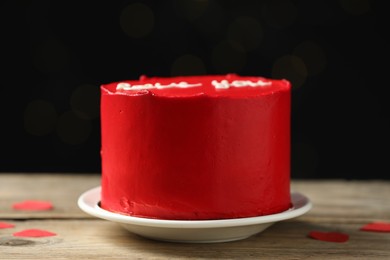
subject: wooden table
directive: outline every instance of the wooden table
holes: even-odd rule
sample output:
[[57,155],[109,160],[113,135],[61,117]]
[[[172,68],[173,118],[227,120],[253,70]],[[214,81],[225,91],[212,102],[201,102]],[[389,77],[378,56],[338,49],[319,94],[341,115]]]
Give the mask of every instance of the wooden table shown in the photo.
[[[297,191],[309,197],[314,206],[308,213],[293,219],[278,222],[262,232],[247,239],[233,242],[206,244],[192,244],[161,242],[142,238],[127,231],[115,223],[90,216],[79,209],[77,205],[77,199],[83,192],[100,185],[100,174],[83,175],[69,174],[11,174],[1,173],[0,178],[0,222],[14,223],[14,228],[0,229],[0,259],[171,259],[332,259],[390,259],[390,233],[366,232],[359,230],[362,225],[374,221],[390,221],[390,181],[300,180],[292,180],[292,190]],[[52,211],[18,211],[11,208],[13,203],[29,199],[40,200],[49,200],[55,205]],[[308,233],[313,230],[343,232],[350,235],[349,241],[342,243],[325,242],[308,238]],[[34,228],[55,232],[57,236],[34,238],[24,238],[12,236],[14,232]]]

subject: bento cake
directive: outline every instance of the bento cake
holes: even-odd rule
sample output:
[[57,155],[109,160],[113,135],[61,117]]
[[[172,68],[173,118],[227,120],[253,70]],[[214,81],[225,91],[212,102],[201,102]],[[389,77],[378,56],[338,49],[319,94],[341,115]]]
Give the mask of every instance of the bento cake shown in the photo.
[[200,220],[225,219],[262,216],[281,212],[290,209],[290,121],[291,85],[289,81],[282,79],[271,79],[255,76],[241,76],[235,74],[215,75],[170,77],[150,77],[143,76],[138,80],[126,80],[101,85],[101,148],[102,169],[101,192],[101,207],[106,210],[120,214],[145,218],[179,220]]

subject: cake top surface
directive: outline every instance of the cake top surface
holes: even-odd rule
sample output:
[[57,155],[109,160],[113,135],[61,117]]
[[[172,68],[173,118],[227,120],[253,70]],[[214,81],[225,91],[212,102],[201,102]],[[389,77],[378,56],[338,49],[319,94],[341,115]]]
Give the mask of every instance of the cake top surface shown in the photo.
[[284,79],[271,79],[255,76],[240,76],[236,74],[229,74],[225,75],[184,76],[176,77],[151,77],[141,76],[139,80],[127,80],[101,85],[102,89],[108,94],[115,95],[129,95],[127,96],[152,95],[166,97],[191,97],[204,95],[214,97],[243,97],[260,96],[272,94],[276,92],[287,91],[291,88],[290,82]]

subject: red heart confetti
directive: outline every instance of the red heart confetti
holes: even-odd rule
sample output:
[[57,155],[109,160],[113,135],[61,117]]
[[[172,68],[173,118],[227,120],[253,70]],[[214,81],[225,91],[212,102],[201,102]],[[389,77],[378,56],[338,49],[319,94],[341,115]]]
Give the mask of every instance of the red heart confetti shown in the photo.
[[13,209],[20,210],[28,210],[41,211],[54,209],[52,203],[48,201],[31,200],[28,200],[24,201],[15,203],[12,205]]
[[360,228],[360,230],[364,231],[381,232],[390,232],[390,222],[374,222],[367,224]]
[[11,228],[15,227],[15,225],[10,223],[2,222],[0,222],[0,229]]
[[49,231],[38,229],[27,229],[22,231],[14,233],[13,232],[13,236],[20,237],[42,237],[55,236],[58,234]]
[[326,232],[316,231],[312,231],[309,233],[309,237],[317,240],[329,242],[334,242],[341,243],[345,242],[349,240],[349,235],[347,234],[342,233],[338,232]]

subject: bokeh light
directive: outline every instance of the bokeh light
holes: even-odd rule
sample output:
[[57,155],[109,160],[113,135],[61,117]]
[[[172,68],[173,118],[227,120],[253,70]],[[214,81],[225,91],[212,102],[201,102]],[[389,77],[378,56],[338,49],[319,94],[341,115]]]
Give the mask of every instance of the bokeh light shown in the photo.
[[24,114],[24,123],[25,131],[32,135],[41,136],[46,135],[50,133],[54,130],[56,124],[57,118],[57,113],[55,107],[50,103],[44,100],[33,100],[26,106]]
[[173,2],[173,6],[178,16],[185,18],[190,21],[193,21],[197,19],[203,15],[207,9],[209,4],[208,0],[174,0]]
[[99,117],[100,94],[100,89],[98,86],[85,84],[87,85],[82,85],[77,87],[73,92],[71,96],[70,103],[73,112],[78,116],[84,119],[93,119]]
[[186,54],[186,55],[181,56],[174,61],[171,68],[171,74],[172,76],[187,75],[201,75],[206,73],[206,69],[204,64],[202,60],[198,57],[190,54]]
[[372,9],[371,8],[369,0],[340,0],[340,4],[343,9],[350,14],[355,15],[360,15],[368,12]]
[[147,5],[140,3],[135,3],[127,6],[123,9],[120,15],[120,25],[123,31],[128,35],[133,38],[139,38],[144,37],[151,33],[153,29],[155,21],[153,12]]
[[218,73],[229,73],[240,72],[246,64],[246,55],[244,50],[242,46],[237,43],[230,41],[222,41],[214,47],[212,54],[212,62],[215,68]]
[[307,71],[306,66],[302,59],[296,56],[290,55],[286,55],[276,60],[273,65],[272,72],[272,77],[275,78],[280,79],[284,78],[290,81],[293,89],[299,88],[303,85],[306,80],[308,74]]
[[263,38],[263,30],[259,21],[254,18],[246,16],[242,16],[237,18],[229,25],[227,34],[228,39],[233,42],[237,42],[247,51],[251,51],[256,49],[260,44]]
[[66,46],[60,41],[56,39],[49,39],[39,44],[35,48],[33,55],[34,59],[34,64],[37,69],[43,72],[58,72],[63,70],[67,68],[69,64],[70,60],[69,52]]
[[309,41],[305,41],[300,44],[294,49],[293,54],[293,55],[298,57],[302,59],[306,66],[307,70],[309,76],[314,76],[319,74],[324,71],[326,67],[327,59],[324,50],[317,44],[313,42]]
[[262,11],[262,16],[269,25],[275,28],[282,28],[287,27],[293,24],[297,17],[297,9],[295,5],[291,1],[287,0],[272,0],[274,1],[269,1],[263,6]]
[[81,118],[71,111],[67,111],[59,117],[57,125],[57,133],[60,139],[65,143],[71,145],[76,145],[84,143],[90,135],[92,129],[91,122],[87,120]]
[[[223,8],[215,1],[209,1],[207,7],[199,18],[192,22],[197,30],[203,34],[207,34],[210,38],[208,39],[210,40],[214,38],[221,33],[224,29],[225,14]],[[182,1],[185,2],[187,1]]]

